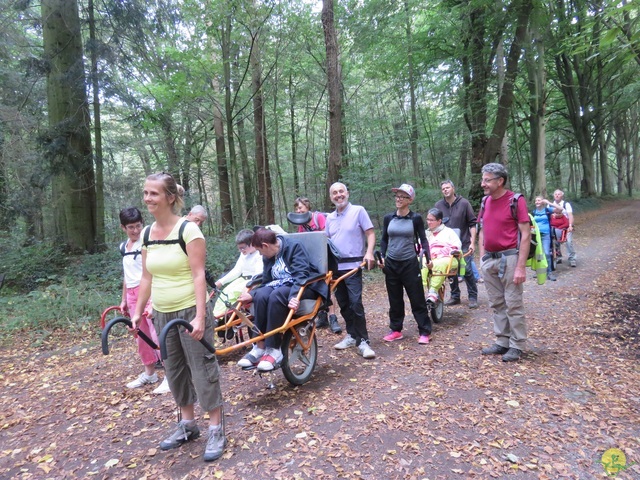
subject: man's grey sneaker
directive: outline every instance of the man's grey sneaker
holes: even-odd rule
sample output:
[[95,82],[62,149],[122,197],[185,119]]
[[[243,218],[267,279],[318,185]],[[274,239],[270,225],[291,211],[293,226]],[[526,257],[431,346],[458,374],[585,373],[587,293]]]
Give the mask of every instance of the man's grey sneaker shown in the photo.
[[188,421],[182,420],[177,424],[177,428],[173,434],[160,443],[160,448],[163,450],[167,450],[179,447],[179,446],[188,441],[194,440],[200,436],[200,431],[195,421]]
[[472,299],[469,301],[468,308],[471,309],[476,309],[478,308],[478,304],[476,299]]
[[330,316],[329,314],[329,321],[330,327],[333,333],[338,334],[342,333],[342,329],[335,314],[331,314]]
[[482,349],[482,354],[485,355],[493,355],[498,354],[502,355],[507,353],[510,350],[506,347],[503,347],[499,345],[495,344],[492,345],[492,346]]
[[207,462],[214,461],[221,457],[224,451],[227,441],[221,425],[216,426],[209,426],[209,435],[205,449],[204,456],[204,461]]
[[126,386],[127,388],[132,389],[143,387],[144,385],[156,383],[158,380],[157,373],[150,376],[143,372],[138,378],[130,382]]
[[348,334],[340,341],[340,342],[334,345],[335,350],[336,349],[341,350],[356,346],[356,340]]
[[368,342],[364,340],[363,339],[358,347],[358,352],[363,358],[368,359],[375,358],[375,353],[370,347]]
[[521,358],[522,352],[521,350],[514,348],[509,348],[507,353],[502,356],[502,361],[505,362],[512,362],[517,361]]
[[444,305],[447,306],[451,306],[460,304],[461,302],[459,298],[451,298],[445,302]]

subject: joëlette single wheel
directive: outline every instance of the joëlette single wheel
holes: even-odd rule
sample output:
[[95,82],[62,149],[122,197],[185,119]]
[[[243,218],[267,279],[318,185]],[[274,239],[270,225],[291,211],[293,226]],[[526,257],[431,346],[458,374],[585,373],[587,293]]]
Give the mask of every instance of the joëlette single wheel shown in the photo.
[[[317,340],[315,334],[313,335],[309,349],[305,352],[302,345],[297,340],[291,328],[284,333],[282,346],[283,358],[281,366],[285,378],[293,385],[302,385],[308,381],[314,371],[317,361]],[[312,332],[312,327],[310,323],[305,323],[295,327],[302,338],[306,343]]]

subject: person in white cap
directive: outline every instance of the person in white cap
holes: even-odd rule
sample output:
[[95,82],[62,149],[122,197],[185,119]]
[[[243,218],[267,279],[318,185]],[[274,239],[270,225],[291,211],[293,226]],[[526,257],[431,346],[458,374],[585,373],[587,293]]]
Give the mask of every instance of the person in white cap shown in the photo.
[[382,257],[379,261],[379,266],[383,269],[389,301],[390,332],[382,339],[388,342],[399,340],[403,338],[402,331],[405,313],[404,305],[403,290],[407,293],[414,317],[418,325],[419,335],[418,344],[429,344],[432,327],[422,281],[420,264],[417,255],[422,248],[428,263],[430,259],[429,248],[426,238],[424,221],[420,215],[410,210],[410,206],[416,196],[413,186],[404,183],[400,187],[391,189],[395,194],[396,212],[385,215],[383,222],[382,235],[380,244]]

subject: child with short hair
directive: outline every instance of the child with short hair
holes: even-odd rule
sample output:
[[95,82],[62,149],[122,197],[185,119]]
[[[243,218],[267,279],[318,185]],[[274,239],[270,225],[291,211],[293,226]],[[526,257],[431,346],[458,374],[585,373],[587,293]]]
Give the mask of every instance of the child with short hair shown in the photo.
[[[128,207],[121,210],[119,216],[122,229],[129,239],[120,245],[120,251],[122,255],[123,273],[123,280],[122,299],[120,308],[123,313],[130,315],[136,311],[139,287],[142,275],[142,242],[141,233],[144,227],[141,211],[135,207]],[[159,359],[157,351],[151,348],[139,335],[136,339],[139,355],[145,370],[134,380],[127,384],[127,388],[133,389],[143,387],[144,385],[156,383],[158,379],[156,372],[156,363]],[[145,315],[139,325],[139,330],[156,343],[159,343],[156,331],[149,315]],[[158,394],[169,392],[168,384],[166,379],[153,392]],[[148,305],[145,311],[151,311]]]

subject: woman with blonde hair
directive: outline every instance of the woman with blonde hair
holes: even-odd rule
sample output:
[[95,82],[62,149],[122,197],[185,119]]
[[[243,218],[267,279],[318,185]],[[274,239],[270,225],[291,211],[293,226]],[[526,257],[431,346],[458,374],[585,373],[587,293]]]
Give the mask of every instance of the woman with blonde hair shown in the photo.
[[184,205],[183,196],[184,191],[170,174],[164,172],[147,176],[144,186],[144,202],[155,219],[154,223],[143,231],[143,243],[142,254],[143,272],[136,311],[131,320],[133,328],[137,328],[146,302],[151,297],[156,328],[160,331],[172,320],[179,318],[191,323],[193,330],[189,332],[175,328],[166,335],[167,358],[165,362],[165,370],[169,385],[180,411],[180,419],[177,429],[159,444],[161,449],[168,450],[199,437],[200,433],[194,415],[194,405],[197,400],[209,416],[209,436],[204,455],[204,461],[212,461],[222,456],[226,442],[224,431],[222,407],[223,402],[219,380],[219,367],[215,353],[211,354],[199,341],[203,338],[213,345],[213,319],[206,307],[207,296],[205,280],[205,239],[197,225],[182,218],[180,214]]

